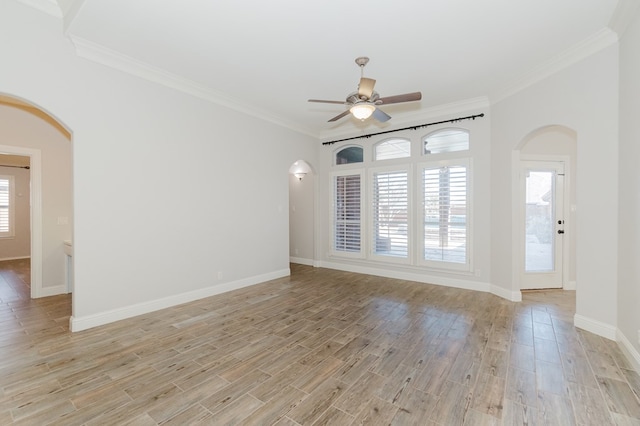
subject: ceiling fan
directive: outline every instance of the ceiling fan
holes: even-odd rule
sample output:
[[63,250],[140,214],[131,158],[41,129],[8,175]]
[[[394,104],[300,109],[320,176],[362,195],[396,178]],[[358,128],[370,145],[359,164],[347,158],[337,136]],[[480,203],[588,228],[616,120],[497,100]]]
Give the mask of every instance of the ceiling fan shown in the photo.
[[346,105],[348,109],[327,121],[330,122],[337,121],[350,113],[355,117],[363,121],[371,116],[379,122],[387,122],[391,117],[377,106],[391,104],[408,102],[421,100],[421,92],[416,92],[392,96],[381,98],[374,88],[376,80],[364,77],[364,67],[369,61],[369,57],[359,57],[354,60],[361,70],[361,77],[357,91],[351,93],[347,96],[346,101],[338,101],[309,99],[308,102],[339,104]]

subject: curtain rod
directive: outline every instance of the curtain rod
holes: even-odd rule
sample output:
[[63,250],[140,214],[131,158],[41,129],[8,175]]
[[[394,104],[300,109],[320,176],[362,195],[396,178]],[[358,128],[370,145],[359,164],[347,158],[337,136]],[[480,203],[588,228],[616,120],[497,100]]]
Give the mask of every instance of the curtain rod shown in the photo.
[[0,167],[10,167],[15,168],[30,169],[30,166],[25,166],[9,165],[0,165]]
[[464,120],[474,120],[480,117],[484,117],[484,113],[479,114],[447,120],[406,127],[398,129],[392,130],[383,131],[366,135],[358,136],[347,138],[331,141],[323,142],[322,145],[328,145],[333,144],[339,142],[357,139],[364,138],[368,138],[379,135],[395,132],[406,130],[414,130],[434,125],[448,123],[452,123]]

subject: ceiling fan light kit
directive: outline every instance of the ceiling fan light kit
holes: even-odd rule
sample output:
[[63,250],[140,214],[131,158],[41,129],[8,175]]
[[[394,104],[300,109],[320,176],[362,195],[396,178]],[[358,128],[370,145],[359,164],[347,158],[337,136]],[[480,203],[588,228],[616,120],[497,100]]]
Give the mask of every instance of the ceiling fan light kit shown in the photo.
[[376,109],[375,106],[369,103],[359,103],[354,105],[350,108],[350,112],[354,117],[363,121],[371,116]]
[[416,92],[382,98],[374,90],[376,80],[364,77],[363,68],[369,62],[369,57],[359,57],[354,60],[361,70],[361,76],[357,91],[349,94],[344,102],[340,101],[309,99],[309,102],[336,104],[346,105],[348,109],[340,114],[327,121],[331,122],[336,121],[350,113],[356,118],[363,121],[372,116],[379,122],[386,122],[392,117],[378,108],[378,105],[416,101],[421,100],[421,92]]

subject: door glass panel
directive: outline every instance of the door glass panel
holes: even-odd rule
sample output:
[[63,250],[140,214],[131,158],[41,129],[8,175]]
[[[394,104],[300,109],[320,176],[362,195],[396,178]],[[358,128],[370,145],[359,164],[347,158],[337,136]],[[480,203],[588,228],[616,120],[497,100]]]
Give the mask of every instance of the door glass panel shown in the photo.
[[555,270],[554,259],[555,250],[554,225],[555,211],[554,195],[555,171],[538,171],[528,170],[526,179],[525,234],[525,272],[551,272]]

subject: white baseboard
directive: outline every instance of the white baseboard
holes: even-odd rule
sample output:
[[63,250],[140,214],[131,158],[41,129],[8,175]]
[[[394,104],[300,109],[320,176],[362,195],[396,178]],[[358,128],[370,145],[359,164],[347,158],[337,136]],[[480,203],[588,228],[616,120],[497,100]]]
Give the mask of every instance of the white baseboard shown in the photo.
[[314,263],[315,263],[313,259],[309,259],[296,257],[290,257],[290,263],[300,264],[310,266],[315,266]]
[[43,297],[56,296],[54,295],[66,294],[68,293],[67,286],[65,285],[58,285],[54,286],[42,287],[40,291],[38,298]]
[[398,271],[355,265],[322,261],[316,266],[322,267],[350,272],[366,274],[379,276],[396,279],[412,281],[458,288],[479,291],[488,292],[490,287],[488,283],[435,276],[422,273],[418,273],[403,271]]
[[389,278],[399,279],[457,288],[485,292],[489,292],[497,296],[513,302],[522,302],[522,296],[520,291],[511,291],[498,286],[482,282],[429,275],[422,273],[416,273],[401,271],[396,271],[349,264],[336,263],[332,262],[318,261],[313,266],[359,273],[381,276]]
[[490,287],[490,292],[495,295],[507,300],[514,302],[522,302],[522,293],[519,291],[511,291],[502,287],[491,284]]
[[640,372],[640,354],[632,344],[630,340],[618,329],[617,332],[617,338],[618,344],[624,354],[628,359],[634,368],[636,372]]
[[211,286],[204,288],[159,299],[141,303],[81,317],[70,316],[70,330],[74,332],[80,331],[121,320],[201,299],[234,290],[290,275],[290,268],[280,270],[231,282]]
[[617,339],[617,327],[589,318],[583,316],[575,313],[574,318],[574,325],[577,327],[593,333],[605,338],[616,341]]
[[10,257],[0,258],[0,261],[19,260],[26,259],[30,259],[30,256],[19,256],[15,257]]

